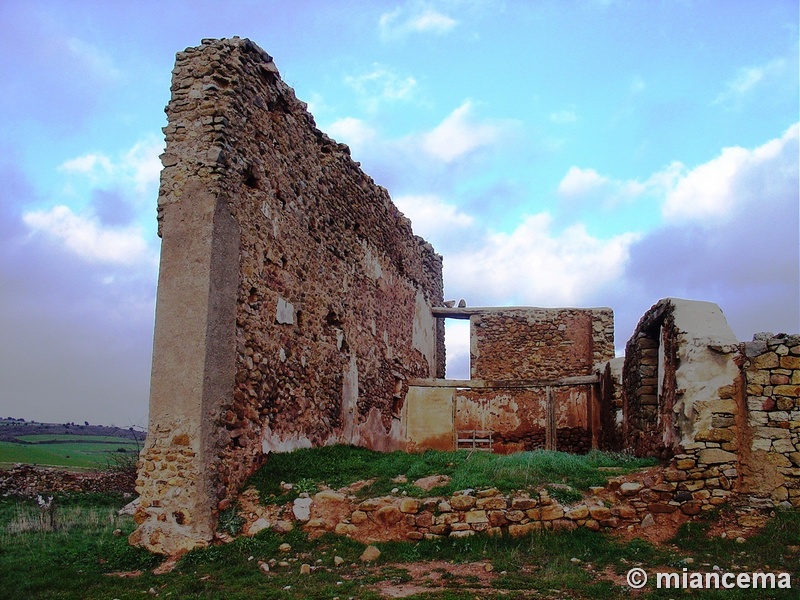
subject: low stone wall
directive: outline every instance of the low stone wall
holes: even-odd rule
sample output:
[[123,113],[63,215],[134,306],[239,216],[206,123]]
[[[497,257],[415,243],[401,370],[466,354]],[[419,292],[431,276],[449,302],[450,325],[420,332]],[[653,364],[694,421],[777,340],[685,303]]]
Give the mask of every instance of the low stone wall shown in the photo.
[[743,480],[743,488],[752,495],[768,498],[776,503],[788,503],[795,507],[800,507],[800,335],[784,336],[760,335],[752,342],[743,344],[744,372],[746,379],[747,419],[750,434],[744,443],[750,443],[745,453],[747,465]]
[[464,490],[449,496],[434,496],[422,499],[396,495],[358,500],[350,489],[321,491],[312,497],[307,494],[282,507],[260,505],[253,489],[241,496],[247,503],[242,515],[250,522],[246,530],[251,536],[266,527],[275,526],[278,531],[285,531],[298,524],[313,536],[331,532],[367,542],[395,540],[415,540],[470,536],[476,533],[518,536],[538,530],[569,530],[583,527],[593,531],[616,530],[636,531],[650,527],[667,514],[673,522],[681,522],[724,503],[731,492],[705,494],[701,488],[687,489],[686,481],[698,481],[683,476],[684,470],[655,467],[640,473],[611,479],[606,486],[591,488],[590,494],[581,501],[567,505],[558,501],[546,490],[503,494],[496,489]]
[[76,472],[50,468],[42,468],[29,465],[18,465],[8,470],[0,470],[0,497],[34,498],[38,495],[49,495],[61,493],[87,492],[104,493],[108,492],[133,494],[135,486],[135,474],[130,470],[115,470]]

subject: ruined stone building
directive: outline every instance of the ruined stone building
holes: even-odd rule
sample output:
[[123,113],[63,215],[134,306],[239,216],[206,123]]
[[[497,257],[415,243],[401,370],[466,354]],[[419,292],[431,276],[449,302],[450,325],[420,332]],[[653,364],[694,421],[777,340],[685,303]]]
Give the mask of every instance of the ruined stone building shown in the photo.
[[[738,344],[716,305],[668,299],[660,302],[644,316],[628,344],[624,366],[615,358],[611,309],[451,308],[444,306],[441,257],[412,228],[387,195],[351,158],[349,149],[318,130],[305,105],[281,79],[271,57],[248,39],[209,40],[178,54],[173,75],[158,205],[162,251],[158,289],[148,437],[141,455],[137,488],[141,497],[131,542],[168,555],[212,540],[218,512],[231,505],[245,479],[260,467],[269,453],[334,443],[355,444],[379,450],[471,447],[503,452],[543,448],[582,453],[592,448],[629,449],[671,461],[676,506],[703,505],[736,491],[757,493],[773,501],[800,504],[800,338],[783,336]],[[444,320],[451,317],[471,320],[471,379],[463,381],[444,380]]]

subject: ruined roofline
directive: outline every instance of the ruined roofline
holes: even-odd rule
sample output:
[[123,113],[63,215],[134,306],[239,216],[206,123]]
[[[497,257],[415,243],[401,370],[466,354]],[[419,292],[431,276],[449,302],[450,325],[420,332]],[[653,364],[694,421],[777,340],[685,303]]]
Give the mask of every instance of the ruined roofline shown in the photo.
[[659,327],[667,315],[673,315],[674,327],[696,339],[707,339],[709,343],[724,344],[737,344],[738,340],[729,325],[720,306],[714,302],[684,299],[673,297],[667,297],[659,300],[643,315],[635,328],[630,340],[634,340],[638,336]]

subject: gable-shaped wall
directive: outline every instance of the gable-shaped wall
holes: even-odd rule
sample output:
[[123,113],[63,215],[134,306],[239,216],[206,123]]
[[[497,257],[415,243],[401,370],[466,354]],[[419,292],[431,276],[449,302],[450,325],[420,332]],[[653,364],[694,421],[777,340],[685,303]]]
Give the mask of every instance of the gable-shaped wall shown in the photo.
[[141,499],[133,542],[167,554],[211,540],[217,512],[229,506],[239,487],[269,452],[343,441],[386,451],[403,445],[403,400],[409,378],[444,375],[443,333],[430,309],[442,303],[441,259],[426,242],[412,233],[411,224],[393,205],[386,190],[375,184],[350,157],[349,149],[318,130],[306,107],[280,78],[271,57],[247,39],[211,40],[178,54],[173,78],[158,208],[162,242],[150,406],[150,426],[137,484]]

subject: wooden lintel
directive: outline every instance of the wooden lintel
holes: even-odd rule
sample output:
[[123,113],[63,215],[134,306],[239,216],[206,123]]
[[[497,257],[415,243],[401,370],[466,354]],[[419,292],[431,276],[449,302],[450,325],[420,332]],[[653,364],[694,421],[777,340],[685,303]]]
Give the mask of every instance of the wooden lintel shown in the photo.
[[489,389],[555,387],[581,385],[588,385],[599,383],[600,379],[598,375],[590,375],[561,378],[554,380],[487,380],[477,379],[465,380],[433,379],[410,379],[407,385],[415,387],[454,388]]
[[434,317],[441,318],[447,318],[468,320],[470,316],[477,313],[476,309],[463,308],[433,307],[431,310]]

